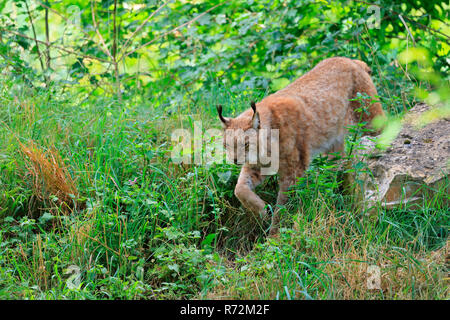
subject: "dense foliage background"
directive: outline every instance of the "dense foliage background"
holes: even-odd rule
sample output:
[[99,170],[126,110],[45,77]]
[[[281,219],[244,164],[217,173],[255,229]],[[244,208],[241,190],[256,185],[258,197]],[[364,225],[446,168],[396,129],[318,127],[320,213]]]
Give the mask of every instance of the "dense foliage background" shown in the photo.
[[250,89],[277,90],[324,58],[334,56],[347,56],[363,60],[374,66],[375,78],[381,83],[380,90],[391,90],[398,95],[408,89],[408,85],[398,81],[404,74],[398,64],[398,54],[408,48],[425,48],[432,59],[432,68],[444,76],[448,74],[448,43],[447,4],[443,1],[382,1],[372,4],[362,1],[154,1],[73,1],[69,4],[64,1],[47,2],[18,0],[2,2],[2,35],[1,52],[5,62],[18,77],[26,74],[35,85],[45,82],[52,82],[77,93],[83,90],[92,95],[115,94],[119,98],[123,92],[125,99],[164,91],[170,93],[161,98],[161,104],[170,104],[172,109],[186,104],[186,100],[197,102],[195,95],[199,90],[209,91],[218,84],[224,84],[234,92]]
[[[218,126],[214,109],[219,102],[231,116],[249,107],[249,103],[283,87],[326,57],[343,56],[364,60],[370,65],[383,107],[393,118],[400,115],[420,100],[441,108],[449,108],[449,5],[447,1],[328,1],[322,0],[282,1],[118,1],[71,1],[5,0],[0,3],[0,298],[161,298],[210,297],[290,299],[295,298],[448,298],[444,262],[448,246],[448,195],[445,188],[422,204],[422,210],[401,207],[390,211],[379,209],[377,217],[369,219],[355,208],[353,201],[341,193],[335,164],[319,158],[295,188],[285,213],[281,238],[267,240],[261,227],[250,221],[232,194],[239,168],[227,164],[211,166],[175,165],[170,160],[170,132],[178,127],[192,128],[194,120],[202,120],[205,127]],[[383,269],[382,290],[367,290],[365,273],[368,265],[377,265]],[[271,179],[259,190],[265,199],[274,202],[276,179]]]

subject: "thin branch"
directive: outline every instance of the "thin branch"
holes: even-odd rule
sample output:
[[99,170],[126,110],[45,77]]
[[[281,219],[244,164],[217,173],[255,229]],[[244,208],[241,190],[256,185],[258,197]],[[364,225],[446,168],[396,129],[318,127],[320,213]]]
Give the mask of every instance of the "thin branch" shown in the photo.
[[216,8],[224,4],[226,2],[222,2],[212,7],[206,11],[192,19],[185,23],[168,31],[161,35],[142,45],[125,54],[121,57],[121,59],[130,55],[136,51],[151,44],[156,41],[163,37],[180,29],[194,22],[200,18],[204,15]]
[[99,31],[96,21],[95,16],[94,8],[92,0],[91,1],[91,6],[92,18],[95,30],[103,47],[103,51],[113,60],[114,60],[108,48],[107,47],[105,42],[100,32]]
[[48,15],[49,11],[48,9],[45,9],[45,26],[46,42],[46,46],[47,50],[46,55],[46,65],[48,71],[50,68],[50,62],[51,58],[50,53],[50,45],[49,34],[49,19]]
[[114,61],[116,61],[117,41],[118,33],[116,20],[117,12],[117,0],[114,0],[113,17],[113,41],[112,54]]
[[124,56],[124,51],[125,53],[129,46],[128,44],[136,35],[145,25],[148,21],[160,11],[168,4],[171,2],[169,1],[167,1],[145,19],[142,23],[132,34],[127,40],[119,53],[120,57],[118,60],[119,62]]
[[[425,25],[410,18],[406,16],[404,18],[409,21],[418,25],[421,29],[425,30],[426,29],[433,31],[449,39],[450,39],[450,36],[449,36],[445,34],[440,31]],[[398,14],[400,14],[394,11],[392,11],[393,13]],[[449,43],[449,42],[447,39],[447,43]]]
[[37,52],[39,57],[39,61],[43,72],[45,72],[45,70],[44,65],[42,60],[38,42],[36,33],[33,21],[32,16],[30,12],[27,0],[24,0],[24,1],[29,19],[30,19],[30,23],[31,25],[34,38],[29,38],[30,40],[34,40],[36,45]]
[[[427,29],[439,34],[447,38],[448,39],[450,39],[450,36],[445,34],[440,31],[433,28],[425,25],[410,18],[406,16],[404,18],[409,21],[416,24],[422,29]],[[380,5],[375,3],[372,3],[361,0],[353,0],[356,2],[362,3],[367,5],[380,7]],[[401,13],[394,11],[396,10],[388,9],[391,12],[397,15],[397,16],[401,14]],[[447,43],[449,43],[448,40]]]
[[416,46],[416,43],[414,38],[411,32],[406,23],[401,14],[398,15],[398,16],[405,27],[407,31],[413,42],[414,46]]
[[[67,23],[70,23],[69,18],[68,18],[56,10],[37,0],[35,0],[39,5],[46,9],[47,9],[57,15],[61,18]],[[81,28],[79,29],[87,38],[87,40],[92,40],[93,36],[92,36]],[[102,49],[100,45],[97,42],[93,41],[100,49]]]
[[[62,47],[58,46],[54,44],[50,43],[51,48],[52,47],[68,53],[73,54],[77,56],[93,60],[95,60],[106,63],[111,64],[113,64],[113,62],[97,57],[84,54]],[[36,39],[15,31],[6,29],[2,28],[4,29],[0,29],[1,30],[21,37],[27,39],[31,40],[35,40],[37,42],[45,45],[47,43],[46,42]]]
[[50,11],[51,11],[62,18],[67,22],[68,20],[68,18],[67,18],[63,15],[54,9],[41,2],[37,0],[34,2],[36,2],[41,6]]

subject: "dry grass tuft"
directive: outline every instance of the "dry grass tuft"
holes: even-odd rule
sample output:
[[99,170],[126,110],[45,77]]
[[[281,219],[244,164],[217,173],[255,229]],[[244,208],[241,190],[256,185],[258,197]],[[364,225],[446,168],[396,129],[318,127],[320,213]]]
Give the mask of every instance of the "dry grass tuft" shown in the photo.
[[19,142],[28,171],[27,175],[31,176],[34,194],[40,201],[44,202],[55,201],[61,207],[63,212],[68,213],[74,206],[82,204],[77,202],[79,194],[74,181],[69,173],[67,168],[56,150],[49,150],[45,152],[39,149],[31,140],[28,147]]

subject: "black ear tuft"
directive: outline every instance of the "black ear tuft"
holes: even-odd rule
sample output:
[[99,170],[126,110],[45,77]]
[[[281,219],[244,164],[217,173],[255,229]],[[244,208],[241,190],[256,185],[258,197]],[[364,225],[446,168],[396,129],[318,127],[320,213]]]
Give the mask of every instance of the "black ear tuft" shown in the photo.
[[256,105],[254,101],[251,102],[251,107],[256,114]]

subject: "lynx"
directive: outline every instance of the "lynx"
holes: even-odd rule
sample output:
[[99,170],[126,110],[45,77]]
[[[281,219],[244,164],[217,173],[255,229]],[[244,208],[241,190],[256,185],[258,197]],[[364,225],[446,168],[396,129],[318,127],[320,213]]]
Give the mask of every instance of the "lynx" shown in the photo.
[[228,157],[237,162],[235,146],[242,147],[246,154],[234,193],[242,204],[258,218],[269,218],[265,203],[253,190],[269,176],[260,170],[264,167],[257,161],[252,164],[247,160],[253,157],[249,153],[251,149],[249,145],[248,132],[253,131],[258,137],[262,129],[277,129],[279,135],[278,156],[279,166],[278,173],[279,189],[276,206],[272,216],[269,235],[277,235],[279,231],[279,210],[287,201],[287,189],[295,183],[297,178],[302,176],[309,165],[312,158],[319,153],[343,152],[347,126],[364,120],[368,127],[373,118],[384,114],[380,103],[371,101],[366,112],[361,112],[360,103],[354,99],[358,92],[374,98],[378,94],[370,76],[371,69],[363,61],[340,57],[335,57],[321,61],[311,70],[284,88],[256,103],[252,102],[250,108],[235,118],[227,118],[222,115],[222,106],[217,106],[218,114],[225,130],[224,137],[224,144]]

